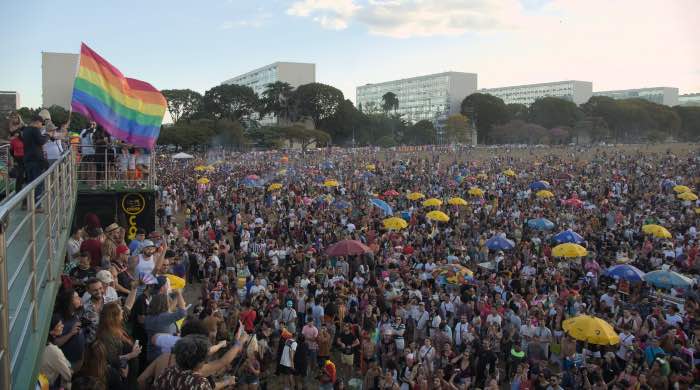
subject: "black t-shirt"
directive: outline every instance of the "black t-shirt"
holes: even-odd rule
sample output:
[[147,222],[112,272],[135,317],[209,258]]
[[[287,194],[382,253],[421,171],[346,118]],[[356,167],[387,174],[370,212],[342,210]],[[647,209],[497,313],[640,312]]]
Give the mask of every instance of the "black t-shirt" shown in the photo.
[[353,353],[353,349],[352,345],[357,339],[353,333],[352,332],[346,333],[342,332],[340,336],[340,340],[345,346],[345,347],[342,352],[342,353],[347,354],[351,354]]

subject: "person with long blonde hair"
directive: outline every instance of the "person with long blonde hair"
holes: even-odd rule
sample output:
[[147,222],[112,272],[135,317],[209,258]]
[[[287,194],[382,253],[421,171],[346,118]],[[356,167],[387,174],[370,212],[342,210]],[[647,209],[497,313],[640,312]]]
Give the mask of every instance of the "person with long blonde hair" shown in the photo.
[[100,319],[96,337],[105,347],[109,364],[115,367],[122,367],[125,365],[131,366],[132,376],[135,384],[135,375],[138,371],[137,360],[135,360],[141,352],[142,346],[137,342],[135,343],[129,336],[124,328],[123,310],[117,301],[105,304],[100,314]]

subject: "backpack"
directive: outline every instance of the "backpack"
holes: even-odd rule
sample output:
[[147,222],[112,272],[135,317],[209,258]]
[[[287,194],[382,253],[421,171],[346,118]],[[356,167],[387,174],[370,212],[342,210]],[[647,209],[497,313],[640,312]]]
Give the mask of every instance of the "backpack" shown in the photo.
[[10,146],[11,152],[14,157],[19,159],[24,157],[24,144],[20,136],[15,136],[17,137],[13,137],[10,141]]

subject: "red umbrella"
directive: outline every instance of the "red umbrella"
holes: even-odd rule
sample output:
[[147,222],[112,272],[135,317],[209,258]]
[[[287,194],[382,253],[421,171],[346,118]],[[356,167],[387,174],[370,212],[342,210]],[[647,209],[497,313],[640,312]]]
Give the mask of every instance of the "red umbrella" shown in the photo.
[[258,180],[260,176],[253,174],[246,176],[247,179],[254,180]]
[[568,199],[563,202],[565,205],[579,208],[583,206],[583,202],[579,199],[575,198],[571,198],[569,199]]
[[342,240],[330,246],[326,250],[326,254],[330,256],[337,256],[360,255],[366,253],[373,252],[370,248],[359,241],[355,240]]
[[392,197],[401,195],[396,190],[392,189],[386,191],[382,194],[385,196]]

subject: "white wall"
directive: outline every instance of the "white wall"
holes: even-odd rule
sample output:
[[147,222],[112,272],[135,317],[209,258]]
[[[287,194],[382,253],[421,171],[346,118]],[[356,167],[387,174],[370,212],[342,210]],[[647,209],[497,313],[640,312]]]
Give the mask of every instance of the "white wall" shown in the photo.
[[477,91],[477,74],[457,72],[449,72],[449,87],[450,115],[455,114],[460,112],[461,104],[465,97],[469,96]]
[[277,70],[278,74],[277,76],[278,80],[286,82],[295,88],[301,85],[307,84],[315,82],[315,64],[305,63],[294,63],[282,62],[278,64]]

